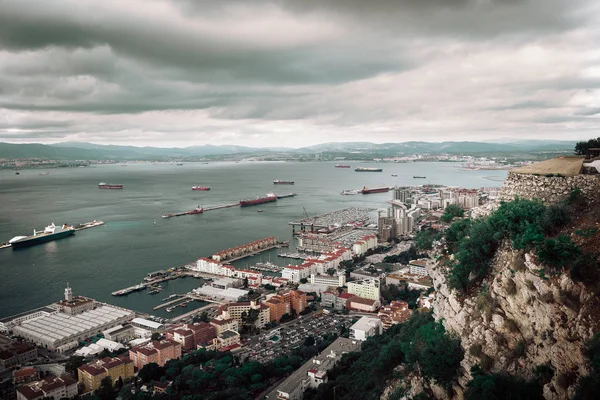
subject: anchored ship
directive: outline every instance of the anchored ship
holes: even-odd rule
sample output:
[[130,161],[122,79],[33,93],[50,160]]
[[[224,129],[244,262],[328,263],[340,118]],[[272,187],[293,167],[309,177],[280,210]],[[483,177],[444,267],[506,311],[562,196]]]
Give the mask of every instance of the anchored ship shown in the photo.
[[121,184],[113,184],[102,182],[101,181],[98,185],[99,188],[104,189],[123,189],[123,185]]
[[341,195],[355,195],[361,192],[359,191],[361,190],[351,189],[349,190],[343,190],[341,193]]
[[363,187],[363,189],[361,191],[362,194],[367,194],[380,193],[389,192],[390,188],[389,187],[385,187],[371,188]]
[[359,167],[355,169],[355,172],[382,172],[383,170],[382,168],[364,167]]
[[244,207],[273,202],[277,201],[277,197],[278,196],[273,193],[268,193],[263,197],[259,197],[255,199],[245,200],[241,200],[239,204],[240,204],[241,207]]
[[171,213],[162,215],[162,218],[167,218],[186,215],[191,215],[203,213],[203,211],[204,211],[202,207],[199,206],[193,210],[189,211],[179,212],[175,213]]
[[277,179],[272,182],[275,184],[282,184],[293,185],[296,183],[293,181],[286,181]]
[[335,168],[350,168],[350,165],[341,164],[337,164],[336,163]]
[[53,223],[44,229],[45,230],[39,232],[34,229],[33,236],[19,236],[15,237],[9,241],[13,249],[17,248],[30,246],[47,242],[73,235],[75,232],[75,228],[65,225],[57,226]]
[[209,191],[211,187],[199,186],[196,185],[192,187],[192,190],[205,191]]
[[425,176],[413,176],[414,179],[424,179],[427,177]]

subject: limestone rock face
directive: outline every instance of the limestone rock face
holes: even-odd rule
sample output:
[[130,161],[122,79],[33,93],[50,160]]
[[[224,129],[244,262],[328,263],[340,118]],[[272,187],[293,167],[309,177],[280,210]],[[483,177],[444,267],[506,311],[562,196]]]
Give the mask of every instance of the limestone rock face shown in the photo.
[[587,373],[582,350],[586,342],[598,328],[598,321],[592,321],[590,308],[596,304],[594,293],[588,293],[582,285],[574,282],[566,275],[546,277],[532,254],[515,251],[506,243],[497,253],[492,269],[484,283],[487,294],[460,299],[446,284],[446,268],[438,264],[429,269],[437,292],[434,303],[434,316],[436,320],[441,320],[447,330],[459,336],[465,352],[460,379],[454,389],[454,398],[462,398],[467,382],[472,379],[469,372],[473,365],[478,364],[493,372],[504,372],[530,378],[536,366],[549,363],[555,371],[552,381],[544,387],[544,396],[548,399],[568,399],[573,395],[576,378]]
[[600,189],[600,175],[551,176],[543,176],[528,174],[524,174],[513,172],[509,172],[498,199],[504,201],[509,201],[513,199],[517,196],[527,199],[538,199],[546,203],[556,203],[566,198],[573,189],[579,188],[588,202],[597,202]]

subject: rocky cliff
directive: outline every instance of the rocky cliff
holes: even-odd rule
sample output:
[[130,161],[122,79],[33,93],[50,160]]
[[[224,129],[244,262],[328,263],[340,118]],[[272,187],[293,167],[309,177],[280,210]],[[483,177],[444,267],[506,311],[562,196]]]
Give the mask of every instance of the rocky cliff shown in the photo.
[[[465,351],[458,380],[451,390],[445,390],[413,374],[393,383],[381,398],[386,400],[395,387],[402,386],[408,389],[404,398],[409,399],[424,390],[439,399],[462,399],[471,378],[470,369],[477,364],[487,371],[507,373],[530,379],[538,366],[550,366],[554,372],[551,379],[543,388],[544,397],[549,400],[569,399],[574,395],[577,379],[588,373],[582,351],[586,341],[600,330],[600,303],[596,294],[570,279],[566,272],[549,277],[533,252],[516,251],[507,240],[496,253],[491,270],[480,286],[463,296],[449,288],[446,280],[447,272],[440,250],[430,256],[437,260],[429,269],[436,291],[434,306],[434,318],[442,322],[448,332],[458,336]],[[589,205],[598,200],[598,176],[553,177],[516,174],[509,174],[502,191],[502,200],[509,200],[517,196],[530,199],[537,198],[552,204],[566,197],[574,187],[580,188]]]

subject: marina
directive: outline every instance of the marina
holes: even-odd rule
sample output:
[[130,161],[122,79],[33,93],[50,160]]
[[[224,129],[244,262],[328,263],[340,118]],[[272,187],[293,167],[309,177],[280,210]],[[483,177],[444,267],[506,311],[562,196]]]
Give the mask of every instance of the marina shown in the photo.
[[303,219],[289,222],[288,224],[294,227],[299,226],[302,228],[308,227],[317,228],[327,228],[331,226],[341,227],[348,224],[357,225],[362,225],[373,222],[376,222],[376,213],[377,209],[373,208],[365,208],[351,207],[311,217],[307,216]]
[[284,268],[282,267],[277,265],[269,262],[264,262],[266,263],[259,263],[255,264],[252,268],[259,271],[274,272],[280,272]]
[[296,252],[297,253],[282,253],[278,254],[278,257],[294,259],[299,259],[304,260],[308,258],[310,256],[305,254],[304,254]]

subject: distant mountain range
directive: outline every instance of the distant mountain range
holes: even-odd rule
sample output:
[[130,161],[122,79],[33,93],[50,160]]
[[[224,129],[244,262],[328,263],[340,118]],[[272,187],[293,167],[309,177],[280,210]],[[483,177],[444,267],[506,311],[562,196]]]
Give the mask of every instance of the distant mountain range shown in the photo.
[[291,157],[320,154],[335,156],[344,156],[350,158],[354,155],[381,157],[387,157],[396,155],[449,153],[450,154],[507,153],[572,152],[576,141],[567,141],[524,140],[520,141],[496,143],[488,142],[411,142],[378,144],[366,142],[337,142],[321,144],[297,149],[289,148],[258,148],[230,145],[216,146],[208,145],[179,148],[142,147],[130,146],[104,145],[82,142],[67,142],[49,145],[37,144],[12,144],[0,142],[0,158],[36,158],[62,160],[163,160],[209,158],[220,158],[230,156],[242,157],[261,156],[273,156],[277,155]]

